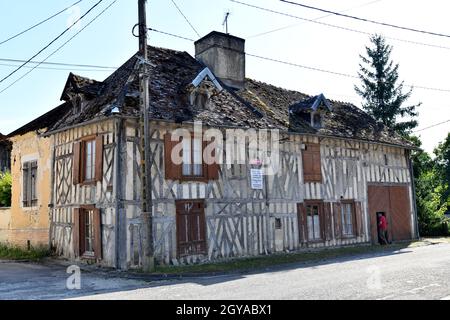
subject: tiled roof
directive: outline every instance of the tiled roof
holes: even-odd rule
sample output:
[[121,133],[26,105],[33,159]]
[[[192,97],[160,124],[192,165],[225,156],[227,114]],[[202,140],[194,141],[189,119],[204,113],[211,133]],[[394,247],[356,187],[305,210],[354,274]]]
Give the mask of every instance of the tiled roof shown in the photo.
[[[149,47],[150,61],[155,65],[150,67],[150,94],[151,118],[178,122],[187,121],[202,121],[205,126],[232,126],[275,129],[300,133],[316,134],[408,146],[412,146],[406,141],[355,106],[349,103],[328,100],[332,108],[332,112],[326,112],[323,117],[323,126],[319,129],[312,128],[309,123],[289,112],[289,108],[294,105],[302,105],[313,97],[300,92],[285,89],[251,79],[246,79],[245,88],[240,90],[226,89],[219,92],[212,84],[207,82],[203,84],[209,98],[205,106],[192,103],[192,93],[199,89],[194,87],[190,82],[206,67],[185,52],[153,47]],[[67,127],[97,118],[108,118],[113,108],[118,107],[122,115],[139,116],[139,82],[136,70],[138,61],[136,54],[111,75],[101,83],[94,83],[97,91],[90,99],[80,113],[69,112],[51,127],[51,131]],[[93,83],[80,78],[80,90],[83,90],[83,84],[87,83],[90,87]]]

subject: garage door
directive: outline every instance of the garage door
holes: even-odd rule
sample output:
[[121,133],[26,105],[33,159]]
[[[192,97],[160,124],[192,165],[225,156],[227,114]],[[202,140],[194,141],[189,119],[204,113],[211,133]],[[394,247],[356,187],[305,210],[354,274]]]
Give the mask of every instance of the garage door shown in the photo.
[[372,243],[378,243],[377,218],[377,212],[385,212],[388,223],[388,235],[391,240],[408,240],[412,238],[411,225],[411,214],[408,190],[408,186],[368,186],[369,211],[371,226]]

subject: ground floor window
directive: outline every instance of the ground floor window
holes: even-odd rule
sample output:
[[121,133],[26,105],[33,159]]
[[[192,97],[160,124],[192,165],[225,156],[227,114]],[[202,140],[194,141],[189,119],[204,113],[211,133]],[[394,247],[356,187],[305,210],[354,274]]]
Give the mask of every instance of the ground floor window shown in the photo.
[[306,205],[307,227],[308,236],[308,240],[312,241],[321,240],[322,238],[321,234],[320,219],[320,208],[319,204],[309,204],[311,205]]
[[342,231],[342,235],[347,237],[354,236],[354,203],[352,202],[344,202],[342,203],[341,204],[341,215]]

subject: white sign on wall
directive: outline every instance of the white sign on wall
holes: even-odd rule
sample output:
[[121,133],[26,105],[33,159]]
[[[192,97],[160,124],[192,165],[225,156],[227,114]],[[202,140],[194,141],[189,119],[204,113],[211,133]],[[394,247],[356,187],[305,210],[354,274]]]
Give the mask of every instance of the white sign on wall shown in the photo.
[[251,183],[251,188],[253,189],[262,190],[263,188],[263,174],[262,169],[250,169]]

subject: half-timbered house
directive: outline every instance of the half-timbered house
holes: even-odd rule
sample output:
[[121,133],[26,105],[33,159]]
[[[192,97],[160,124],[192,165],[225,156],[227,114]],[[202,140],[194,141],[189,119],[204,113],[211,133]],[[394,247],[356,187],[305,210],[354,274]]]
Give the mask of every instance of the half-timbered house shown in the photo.
[[[195,58],[185,52],[149,47],[151,160],[152,164],[153,235],[156,261],[167,264],[190,263],[231,257],[250,256],[309,248],[377,243],[376,212],[383,212],[388,217],[392,240],[408,240],[417,235],[413,187],[411,183],[410,144],[352,104],[330,100],[323,94],[312,96],[245,78],[245,62],[244,39],[213,31],[195,43]],[[99,82],[70,74],[61,98],[71,106],[42,137],[52,137],[52,173],[50,243],[59,255],[72,259],[87,260],[119,268],[139,268],[142,264],[145,235],[142,225],[141,204],[139,97],[139,64],[143,62],[135,55],[104,81]],[[260,169],[265,163],[258,158],[248,158],[252,150],[251,130],[277,138],[278,170],[262,175]],[[215,129],[216,137],[222,134],[223,140],[236,139],[242,162],[229,157],[230,149],[221,146],[221,138],[206,138],[208,129]],[[181,139],[173,134],[181,127],[188,134]],[[177,162],[172,158],[177,153],[182,159]],[[196,132],[194,128],[199,122],[202,128]],[[220,155],[230,161],[217,161]],[[182,152],[176,150],[181,144]]]

